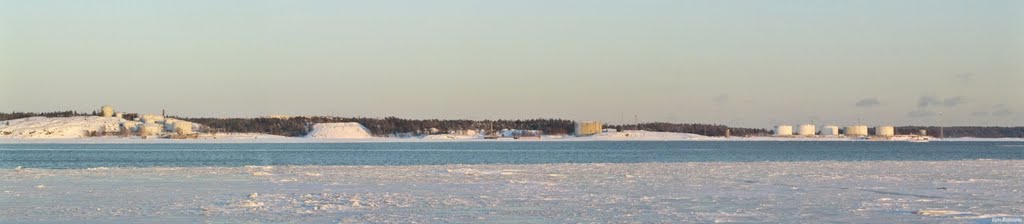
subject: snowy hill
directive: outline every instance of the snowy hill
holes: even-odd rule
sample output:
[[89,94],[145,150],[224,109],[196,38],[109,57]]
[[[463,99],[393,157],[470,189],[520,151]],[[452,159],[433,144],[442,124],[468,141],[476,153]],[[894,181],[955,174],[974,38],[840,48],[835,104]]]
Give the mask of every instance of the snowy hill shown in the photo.
[[373,138],[368,129],[358,123],[352,122],[348,122],[346,123],[323,123],[315,124],[312,131],[307,134],[306,138],[341,138],[345,139],[368,138]]
[[86,132],[115,132],[120,131],[120,124],[125,119],[110,117],[86,116],[80,116],[78,117],[55,117],[51,118],[43,117],[31,117],[4,121],[0,121],[0,138],[29,139],[58,139],[79,138],[86,137]]

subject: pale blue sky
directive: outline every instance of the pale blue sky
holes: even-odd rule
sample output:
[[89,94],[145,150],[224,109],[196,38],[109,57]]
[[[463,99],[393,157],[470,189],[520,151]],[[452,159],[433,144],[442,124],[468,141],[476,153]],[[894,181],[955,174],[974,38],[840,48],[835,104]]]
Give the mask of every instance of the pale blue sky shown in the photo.
[[934,124],[940,111],[946,125],[1024,125],[1024,1],[677,1],[135,1],[24,1],[0,0],[0,111],[94,110],[105,103],[122,110],[155,114],[165,107],[171,114],[187,116],[259,116],[272,114],[428,118],[528,118],[545,117],[623,122],[637,114],[642,121],[717,123],[764,128],[776,123],[887,124]]

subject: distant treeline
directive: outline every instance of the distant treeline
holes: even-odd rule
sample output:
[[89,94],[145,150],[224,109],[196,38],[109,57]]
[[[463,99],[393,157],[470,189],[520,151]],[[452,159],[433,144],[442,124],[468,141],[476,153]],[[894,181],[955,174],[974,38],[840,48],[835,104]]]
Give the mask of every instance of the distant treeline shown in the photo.
[[[195,122],[206,126],[206,131],[261,133],[286,136],[305,136],[315,123],[356,122],[362,124],[375,136],[413,136],[417,135],[447,133],[468,130],[498,131],[503,129],[538,130],[550,135],[574,134],[575,121],[560,119],[494,120],[449,120],[427,119],[405,119],[393,117],[381,118],[352,118],[319,116],[315,117],[267,118],[198,118],[176,117],[180,119]],[[764,129],[731,127],[714,124],[679,124],[660,122],[623,125],[605,125],[605,128],[624,130],[633,130],[637,129],[649,131],[690,133],[711,136],[725,136],[725,130],[729,128],[731,136],[747,136],[770,135],[772,131]],[[1015,138],[1024,138],[1024,127],[984,127],[967,126],[963,127],[943,127],[944,137]],[[57,111],[44,113],[22,112],[0,113],[0,120],[9,120],[35,116],[56,117],[86,116],[97,115],[95,111],[84,113],[74,111]],[[941,129],[935,126],[904,126],[896,128],[897,134],[916,134],[923,129],[931,136],[938,137]]]
[[767,130],[763,129],[748,128],[730,127],[724,125],[710,124],[680,124],[660,122],[655,122],[653,123],[644,123],[628,125],[606,125],[605,128],[612,128],[620,130],[635,130],[639,128],[639,130],[662,132],[673,132],[698,134],[708,136],[724,136],[728,128],[731,136],[750,136],[767,135],[771,133]]
[[348,122],[356,122],[366,127],[374,136],[407,136],[429,134],[448,133],[467,130],[496,130],[508,129],[531,130],[540,130],[547,134],[572,134],[574,127],[573,121],[558,119],[499,120],[485,120],[481,121],[467,120],[446,120],[430,119],[422,120],[391,117],[383,118],[362,118],[322,117],[262,118],[179,118],[204,125],[214,131],[233,132],[250,132],[289,136],[303,136],[307,134],[312,126],[317,123]]
[[[272,118],[178,118],[206,125],[214,130],[229,132],[253,132],[289,136],[305,136],[313,124],[320,123],[343,122],[356,122],[366,126],[374,136],[408,136],[428,134],[449,133],[457,131],[470,130],[496,131],[504,129],[533,130],[539,130],[548,135],[563,135],[574,134],[575,122],[570,120],[556,119],[500,120],[443,120],[433,119],[421,120],[390,117],[381,119],[375,118],[312,117],[295,117],[286,119]],[[736,136],[765,135],[769,133],[767,130],[761,129],[727,127],[723,125],[695,124],[645,123],[638,126],[642,130],[650,131],[691,133],[712,136],[725,136],[725,129],[730,129],[731,135]],[[634,130],[636,125],[606,125],[605,128],[621,130]]]
[[98,115],[95,111],[87,113],[80,113],[76,111],[72,111],[68,111],[46,112],[42,113],[28,112],[18,112],[4,113],[0,113],[0,120],[8,120],[39,116],[48,117],[66,117],[81,116],[85,116]]
[[[945,138],[968,137],[991,138],[1024,138],[1024,127],[998,127],[966,126],[958,126],[954,127],[943,127],[941,131]],[[900,127],[895,127],[896,134],[902,135],[907,134],[918,134],[920,130],[926,130],[926,134],[933,137],[939,137],[940,133],[940,127],[932,126],[904,126]]]

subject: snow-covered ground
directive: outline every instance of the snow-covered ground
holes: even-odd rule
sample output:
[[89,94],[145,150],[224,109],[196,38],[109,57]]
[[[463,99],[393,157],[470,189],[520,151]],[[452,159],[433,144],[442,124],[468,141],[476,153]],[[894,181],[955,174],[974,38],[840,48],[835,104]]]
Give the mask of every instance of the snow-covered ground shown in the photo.
[[0,121],[0,138],[27,139],[60,139],[81,138],[85,137],[87,132],[96,132],[101,133],[105,131],[110,132],[115,132],[120,131],[120,123],[125,121],[124,119],[111,117],[85,116],[78,117],[57,117],[53,118],[41,117],[32,117],[12,120]]
[[786,162],[590,164],[373,166],[198,167],[192,168],[4,169],[0,174],[0,223],[45,221],[50,222],[217,222],[357,223],[542,222],[602,222],[704,223],[717,222],[799,223],[940,223],[989,222],[994,218],[1024,218],[1024,162],[1013,160],[971,160],[956,161]]
[[317,138],[340,139],[360,139],[373,138],[369,130],[359,123],[351,122],[346,122],[344,123],[321,123],[313,125],[312,130],[308,133],[307,138]]

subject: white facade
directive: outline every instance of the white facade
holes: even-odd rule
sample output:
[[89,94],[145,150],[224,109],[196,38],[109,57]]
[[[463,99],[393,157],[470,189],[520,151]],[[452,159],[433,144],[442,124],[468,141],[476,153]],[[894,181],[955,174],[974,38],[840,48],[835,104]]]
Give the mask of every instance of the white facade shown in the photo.
[[875,128],[875,136],[891,137],[895,135],[895,130],[893,126],[880,126]]
[[797,134],[801,136],[814,136],[816,133],[816,126],[812,124],[804,124],[799,126],[797,130]]
[[793,127],[789,125],[778,125],[777,127],[776,125],[774,132],[776,136],[789,136],[793,135]]
[[850,126],[846,127],[844,131],[846,136],[868,136],[868,127],[864,125],[853,125],[855,126]]
[[841,129],[837,126],[827,125],[829,126],[823,126],[821,130],[821,135],[824,136],[838,136],[839,134],[839,129]]

